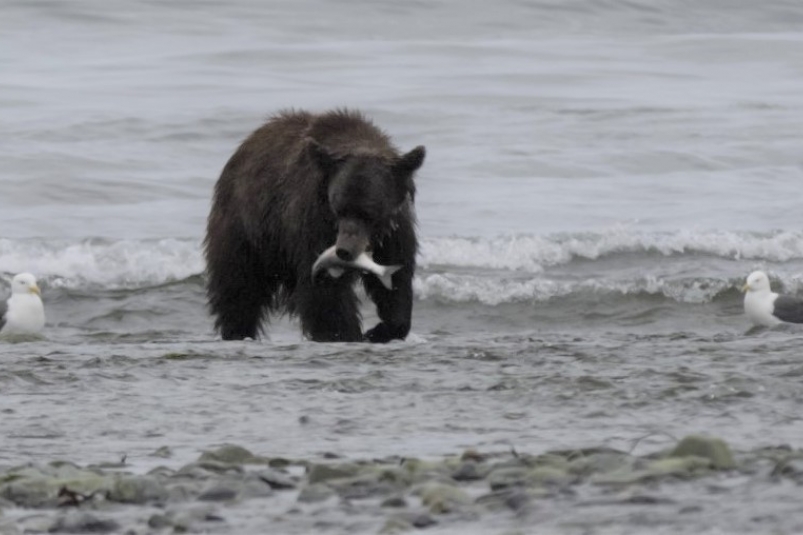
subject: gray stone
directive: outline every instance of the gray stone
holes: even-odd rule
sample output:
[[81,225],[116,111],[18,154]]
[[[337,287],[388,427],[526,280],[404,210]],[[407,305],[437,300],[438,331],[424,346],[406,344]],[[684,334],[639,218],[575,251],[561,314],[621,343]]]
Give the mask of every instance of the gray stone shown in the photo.
[[577,476],[568,473],[565,468],[556,466],[543,465],[529,470],[527,474],[525,483],[529,486],[566,486],[574,483],[578,480]]
[[393,496],[386,499],[381,503],[381,507],[394,508],[403,508],[408,506],[407,501],[401,496]]
[[534,499],[541,499],[551,497],[551,494],[545,489],[534,488],[526,489],[518,487],[511,487],[481,496],[476,499],[476,504],[493,511],[511,510],[517,513],[529,510]]
[[280,470],[274,469],[267,469],[254,473],[274,490],[280,490],[293,489],[298,486],[298,481],[290,475]]
[[638,459],[629,455],[616,452],[601,452],[592,454],[585,456],[576,456],[570,463],[568,467],[568,472],[579,476],[586,477],[596,473],[606,473],[624,469],[633,468]]
[[334,489],[340,497],[350,500],[372,498],[386,496],[396,493],[400,490],[400,486],[390,482],[378,480],[378,474],[374,473],[370,473],[349,478],[335,479],[328,482],[327,485]]
[[411,523],[414,527],[419,529],[429,527],[438,523],[432,516],[426,513],[420,513],[412,517]]
[[206,501],[217,502],[234,500],[238,496],[238,491],[231,486],[224,483],[218,483],[205,490],[196,498],[201,501]]
[[703,475],[711,471],[711,461],[705,458],[693,456],[688,457],[659,459],[651,462],[645,467],[640,469],[623,469],[604,474],[595,474],[589,479],[593,483],[603,485],[628,485],[653,481],[659,481],[670,478],[681,479],[689,479]]
[[300,492],[297,498],[298,501],[302,503],[315,503],[327,500],[328,499],[336,494],[334,490],[325,484],[317,483],[305,486]]
[[146,476],[122,476],[117,478],[112,488],[108,494],[108,500],[124,503],[142,504],[156,502],[164,502],[168,496],[168,492],[164,485],[163,485],[154,478]]
[[254,473],[249,473],[245,478],[241,486],[240,494],[242,498],[250,499],[251,498],[261,498],[271,496],[273,493],[272,487],[263,479]]
[[428,508],[431,513],[438,514],[448,513],[472,503],[471,499],[466,492],[455,486],[447,485],[436,483],[429,483],[415,490],[413,494],[421,496],[422,504]]
[[477,463],[473,461],[464,461],[452,474],[452,478],[457,481],[474,481],[483,479],[487,474],[487,470],[480,470]]
[[773,477],[777,477],[782,476],[790,478],[798,482],[803,482],[803,459],[795,458],[787,458],[776,463],[770,474]]
[[155,529],[164,529],[172,526],[172,520],[167,515],[163,514],[153,514],[148,520],[148,527]]
[[200,457],[198,462],[205,461],[212,461],[231,464],[269,464],[270,458],[256,456],[251,452],[245,448],[235,445],[230,445],[226,444],[214,450],[204,451]]
[[487,477],[491,490],[500,490],[515,486],[525,486],[528,474],[528,468],[521,466],[516,467],[505,467],[493,469]]
[[410,521],[405,518],[402,518],[397,516],[393,516],[388,518],[384,525],[379,531],[380,535],[393,535],[410,531],[414,529],[414,527]]
[[102,519],[83,511],[70,512],[64,516],[58,518],[54,524],[48,529],[51,532],[77,534],[98,533],[109,533],[118,530],[120,527],[118,523],[109,519]]
[[310,484],[320,483],[335,479],[352,477],[358,474],[360,470],[359,466],[352,464],[344,463],[342,464],[314,464],[310,466],[307,475],[307,479]]

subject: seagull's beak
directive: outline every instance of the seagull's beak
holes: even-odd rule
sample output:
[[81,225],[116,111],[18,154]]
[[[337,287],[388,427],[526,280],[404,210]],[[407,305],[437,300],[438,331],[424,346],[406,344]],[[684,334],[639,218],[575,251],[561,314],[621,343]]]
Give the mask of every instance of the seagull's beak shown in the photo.
[[748,285],[747,283],[743,285],[741,289],[742,292],[746,292],[750,290],[751,289],[749,283]]
[[41,297],[41,291],[38,285],[36,284],[32,284],[34,285],[29,286],[29,292],[37,295]]

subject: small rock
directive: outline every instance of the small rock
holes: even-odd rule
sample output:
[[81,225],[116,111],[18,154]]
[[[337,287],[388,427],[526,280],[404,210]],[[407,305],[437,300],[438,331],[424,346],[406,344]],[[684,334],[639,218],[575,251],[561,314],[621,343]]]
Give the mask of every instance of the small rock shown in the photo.
[[118,523],[109,519],[101,519],[85,512],[79,512],[77,513],[71,513],[57,519],[54,525],[49,528],[50,532],[79,534],[92,533],[109,533],[118,530],[120,527]]
[[108,500],[124,503],[142,504],[152,502],[162,502],[166,500],[168,496],[168,492],[163,485],[153,478],[145,476],[121,476],[115,480],[114,484],[108,495]]
[[402,508],[407,507],[407,501],[401,496],[394,496],[384,500],[381,504],[381,507],[396,508]]
[[56,489],[44,478],[37,478],[35,479],[29,479],[13,480],[0,486],[0,496],[5,499],[21,507],[33,508],[57,505]]
[[275,468],[285,468],[291,465],[292,463],[290,460],[278,457],[272,458],[268,461],[268,466]]
[[235,499],[238,495],[238,491],[230,486],[223,484],[216,484],[201,493],[197,499],[201,501],[209,501],[213,502],[228,501]]
[[466,449],[461,456],[461,461],[468,461],[481,462],[485,460],[486,456],[480,453],[474,449]]
[[325,464],[314,464],[309,467],[307,475],[307,479],[310,484],[320,483],[335,479],[352,477],[358,474],[360,469],[357,465],[344,463],[335,465]]
[[407,471],[400,467],[387,467],[380,470],[378,476],[378,480],[380,481],[392,483],[401,486],[409,486],[412,482],[411,474]]
[[512,489],[509,493],[504,502],[507,507],[516,512],[520,512],[526,510],[532,501],[531,496],[525,491],[518,489]]
[[552,466],[545,465],[537,467],[527,472],[526,483],[529,486],[567,486],[577,481],[578,477],[568,473],[565,469]]
[[456,509],[471,503],[472,501],[466,492],[457,487],[435,483],[429,483],[414,491],[414,494],[421,496],[422,504],[427,507],[431,513],[438,514],[448,513]]
[[454,468],[449,469],[442,463],[421,460],[414,458],[407,458],[402,463],[401,467],[403,471],[410,475],[409,480],[419,482],[425,482],[441,476],[448,476],[453,472]]
[[328,485],[336,491],[340,497],[349,500],[364,499],[385,496],[396,493],[400,490],[400,486],[390,482],[378,480],[378,475],[374,473],[366,473],[358,476],[331,480]]
[[0,533],[11,535],[31,534],[42,533],[48,533],[54,524],[53,520],[51,515],[39,514],[33,514],[16,518],[10,523],[0,523]]
[[546,453],[533,457],[526,456],[527,464],[537,467],[547,467],[557,469],[565,472],[568,468],[570,463],[565,456],[554,453]]
[[799,482],[803,482],[803,459],[789,458],[777,462],[770,474],[773,477],[785,476]]
[[153,530],[164,530],[168,528],[172,528],[171,533],[183,533],[200,531],[194,526],[198,523],[207,522],[219,522],[225,520],[217,514],[212,505],[204,505],[190,508],[173,509],[169,510],[162,514],[154,514],[148,520],[147,524]]
[[467,461],[462,463],[452,475],[452,478],[457,481],[474,481],[483,479],[486,474],[481,473],[476,462],[474,461]]
[[385,525],[380,529],[379,533],[382,535],[393,535],[413,530],[414,528],[412,523],[405,519],[395,516],[387,519]]
[[493,469],[487,477],[491,490],[500,490],[516,486],[524,486],[527,480],[528,470],[526,467],[520,466],[518,467],[506,467]]
[[431,515],[425,513],[404,512],[395,514],[388,519],[383,527],[379,532],[384,535],[395,534],[412,530],[413,528],[424,529],[438,523]]
[[629,468],[632,469],[638,458],[622,453],[601,452],[599,453],[593,453],[587,456],[576,456],[570,463],[568,467],[569,473],[585,477],[589,476],[596,473],[606,473]]
[[203,452],[198,461],[214,461],[232,464],[268,464],[269,459],[256,456],[245,448],[234,445],[224,445],[217,449]]
[[319,483],[306,485],[300,492],[297,498],[298,501],[302,503],[314,503],[324,501],[328,499],[336,494],[334,490],[326,485]]
[[58,492],[65,487],[72,491],[80,494],[87,495],[108,490],[113,486],[113,476],[102,475],[95,471],[78,467],[70,463],[55,462],[45,466],[28,466],[12,468],[0,477],[0,499],[8,500],[19,506],[33,508],[59,505]]
[[172,526],[172,522],[170,518],[166,515],[162,514],[153,514],[148,520],[148,527],[159,530],[167,528]]
[[172,484],[167,487],[168,492],[167,503],[185,502],[193,499],[200,494],[199,489],[203,483],[199,482],[193,482],[189,483]]
[[411,524],[416,528],[425,528],[434,525],[438,523],[433,517],[426,513],[416,514],[412,519]]
[[713,467],[720,470],[731,469],[736,466],[732,455],[727,443],[718,438],[693,435],[683,438],[669,455],[671,457],[684,457],[693,456],[705,458],[710,460]]
[[506,489],[497,491],[481,496],[476,499],[477,504],[492,511],[499,511],[507,509],[511,510],[515,512],[526,511],[534,499],[545,498],[549,497],[549,493],[544,489],[524,489],[513,487]]
[[703,475],[711,470],[711,463],[709,459],[693,456],[688,457],[659,459],[651,462],[644,468],[635,470],[624,469],[605,474],[595,474],[589,479],[593,483],[603,485],[627,485],[670,478],[687,479]]
[[233,473],[235,474],[244,472],[244,468],[240,465],[221,461],[209,460],[200,460],[196,463],[194,463],[195,466],[212,473],[217,474],[224,474]]
[[243,499],[257,498],[261,498],[273,495],[272,487],[263,479],[256,474],[250,472],[245,478],[242,484],[242,488],[240,494]]
[[268,469],[257,472],[254,474],[260,478],[274,490],[295,489],[298,485],[298,481],[288,474],[282,471],[274,469]]

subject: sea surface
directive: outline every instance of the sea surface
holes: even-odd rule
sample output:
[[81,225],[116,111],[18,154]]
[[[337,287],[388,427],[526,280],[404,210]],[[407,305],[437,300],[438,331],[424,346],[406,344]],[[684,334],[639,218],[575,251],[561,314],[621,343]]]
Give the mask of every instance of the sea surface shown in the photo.
[[[351,460],[394,455],[433,458],[465,451],[541,451],[598,446],[645,453],[669,447],[686,434],[709,434],[724,439],[735,452],[780,445],[803,448],[803,328],[755,329],[743,317],[741,286],[750,270],[766,269],[776,290],[803,295],[803,3],[791,1],[579,0],[288,1],[4,0],[0,4],[0,275],[29,271],[39,277],[48,318],[44,340],[0,344],[0,466],[68,459],[83,464],[125,459],[132,472],[144,472],[165,461],[148,455],[168,445],[175,467],[222,443],[238,444],[262,455],[318,459],[328,452]],[[278,317],[259,341],[221,342],[205,307],[202,241],[213,187],[225,162],[243,138],[281,108],[324,110],[336,107],[360,108],[406,150],[423,143],[429,155],[417,178],[420,251],[412,332],[407,341],[381,346],[312,343],[302,339],[295,319]],[[802,487],[785,487],[789,508],[757,499],[736,481],[724,491],[696,488],[713,507],[691,516],[661,518],[669,533],[793,533],[803,531]],[[572,523],[572,509],[539,532],[537,516],[524,527],[503,515],[453,525],[454,533],[640,533],[647,529],[624,510],[608,524]],[[223,532],[260,533],[259,510],[227,517]],[[335,519],[320,532],[349,532]],[[365,326],[377,320],[366,303]]]

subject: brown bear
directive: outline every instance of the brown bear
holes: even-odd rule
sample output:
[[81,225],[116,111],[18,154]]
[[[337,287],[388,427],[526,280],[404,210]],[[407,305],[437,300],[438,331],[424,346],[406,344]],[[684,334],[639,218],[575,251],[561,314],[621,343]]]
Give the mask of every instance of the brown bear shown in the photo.
[[[297,111],[282,111],[250,135],[229,159],[217,181],[204,244],[208,276],[207,294],[210,309],[215,318],[215,326],[225,340],[257,337],[268,314],[285,312],[300,317],[303,334],[315,341],[356,341],[385,342],[406,337],[410,329],[413,297],[412,284],[418,247],[414,209],[415,187],[413,176],[425,159],[425,148],[421,145],[402,155],[387,135],[358,111],[337,110],[319,114]],[[334,245],[338,259],[351,262],[367,252],[379,265],[402,265],[392,276],[392,287],[387,289],[375,275],[353,268],[336,277],[325,273],[313,279],[312,268],[320,254]],[[354,286],[359,278],[378,309],[379,323],[363,334],[358,299]]]

